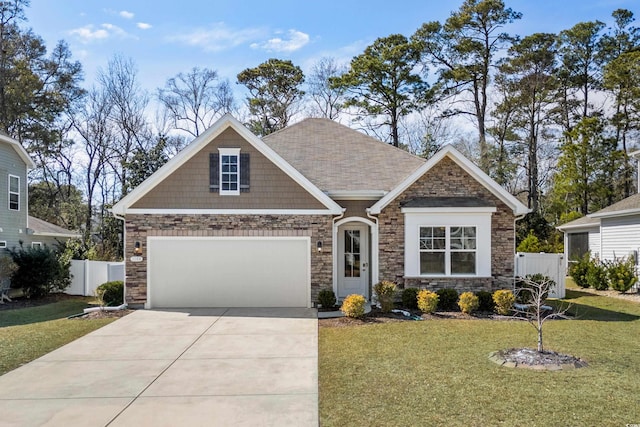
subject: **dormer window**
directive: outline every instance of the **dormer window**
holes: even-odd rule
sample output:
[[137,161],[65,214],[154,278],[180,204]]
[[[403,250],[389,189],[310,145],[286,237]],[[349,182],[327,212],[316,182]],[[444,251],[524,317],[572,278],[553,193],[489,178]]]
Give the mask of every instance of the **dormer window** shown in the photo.
[[8,198],[9,202],[8,206],[9,210],[20,211],[20,177],[13,175],[9,175],[8,186],[8,193],[9,197]]
[[220,195],[236,195],[249,192],[250,176],[250,157],[249,153],[240,153],[240,148],[218,148],[218,153],[210,153],[210,177],[209,186],[210,192],[218,193]]
[[221,148],[219,149],[220,169],[220,195],[240,195],[240,149]]

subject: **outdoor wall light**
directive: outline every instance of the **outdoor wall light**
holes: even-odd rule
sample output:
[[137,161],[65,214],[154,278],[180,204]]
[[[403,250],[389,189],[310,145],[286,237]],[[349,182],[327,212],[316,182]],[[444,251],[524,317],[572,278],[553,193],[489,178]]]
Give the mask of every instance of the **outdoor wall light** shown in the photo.
[[136,241],[134,245],[134,249],[133,252],[134,256],[140,256],[142,253],[141,245],[140,241]]
[[317,244],[317,250],[318,252],[322,252],[323,245],[322,241],[318,241]]

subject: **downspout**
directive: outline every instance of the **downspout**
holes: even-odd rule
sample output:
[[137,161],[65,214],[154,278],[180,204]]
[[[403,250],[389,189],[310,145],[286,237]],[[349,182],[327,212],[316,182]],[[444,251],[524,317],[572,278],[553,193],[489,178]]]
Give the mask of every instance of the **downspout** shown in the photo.
[[523,214],[516,216],[514,219],[514,262],[513,277],[512,286],[515,293],[516,275],[516,266],[515,255],[517,254],[516,249],[517,234],[516,223],[521,220],[525,218],[527,214]]
[[123,285],[123,301],[126,306],[126,289],[127,285],[126,262],[126,220],[124,216],[121,216],[111,211],[111,214],[117,219],[123,222],[123,232],[122,236],[123,244],[123,260],[125,264],[124,278]]
[[343,219],[347,208],[342,208],[342,212],[337,216],[333,218],[332,223],[332,285],[332,289],[336,296],[338,295],[337,282],[338,279],[337,254],[338,249],[337,244],[337,233],[336,222]]
[[[370,270],[372,274],[371,281],[373,285],[379,282],[379,252],[378,254],[379,241],[378,218],[370,214],[370,208],[366,208],[366,213],[368,218],[372,220],[375,224],[375,233],[372,232],[371,253],[371,266]],[[375,270],[372,268],[375,267]]]

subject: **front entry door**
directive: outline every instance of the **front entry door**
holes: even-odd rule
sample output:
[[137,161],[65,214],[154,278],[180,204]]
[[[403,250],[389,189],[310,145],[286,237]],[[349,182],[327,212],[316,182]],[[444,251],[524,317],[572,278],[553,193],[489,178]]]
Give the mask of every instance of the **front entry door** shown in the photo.
[[340,227],[338,231],[338,298],[342,299],[351,294],[360,294],[368,298],[369,262],[369,252],[368,245],[369,239],[368,226],[359,224],[347,224]]

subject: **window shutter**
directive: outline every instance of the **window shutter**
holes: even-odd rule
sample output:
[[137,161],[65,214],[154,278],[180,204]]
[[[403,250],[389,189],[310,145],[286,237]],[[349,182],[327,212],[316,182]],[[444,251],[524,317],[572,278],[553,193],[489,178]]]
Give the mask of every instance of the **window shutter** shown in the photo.
[[219,153],[210,153],[210,184],[209,186],[210,192],[219,192]]
[[250,153],[240,153],[240,192],[243,193],[249,192],[250,184]]

